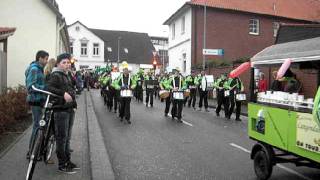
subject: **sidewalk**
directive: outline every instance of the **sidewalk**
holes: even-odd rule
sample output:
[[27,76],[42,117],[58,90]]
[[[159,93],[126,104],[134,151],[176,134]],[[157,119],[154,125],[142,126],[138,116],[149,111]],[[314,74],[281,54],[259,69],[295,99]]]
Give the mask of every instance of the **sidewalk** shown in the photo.
[[[56,154],[53,154],[55,164],[51,165],[45,165],[42,161],[37,163],[33,178],[35,180],[76,180],[114,179],[114,178],[109,159],[106,154],[101,153],[101,150],[106,152],[103,142],[101,134],[98,133],[100,129],[92,124],[97,124],[95,116],[92,105],[91,96],[85,92],[77,98],[78,108],[76,113],[72,136],[71,147],[74,151],[72,154],[72,161],[82,168],[75,174],[69,175],[58,172]],[[23,133],[17,142],[0,158],[0,179],[17,180],[25,179],[25,175],[27,170],[28,160],[26,160],[26,154],[31,131],[31,127]],[[104,164],[105,169],[99,171],[107,171],[108,178],[101,176],[106,174],[106,172],[93,176],[92,175],[95,171],[90,167],[96,167],[102,164]],[[95,162],[97,155],[106,158]],[[92,133],[97,128],[98,128],[97,133]],[[89,118],[90,125],[88,122]],[[91,103],[91,105],[87,105]]]

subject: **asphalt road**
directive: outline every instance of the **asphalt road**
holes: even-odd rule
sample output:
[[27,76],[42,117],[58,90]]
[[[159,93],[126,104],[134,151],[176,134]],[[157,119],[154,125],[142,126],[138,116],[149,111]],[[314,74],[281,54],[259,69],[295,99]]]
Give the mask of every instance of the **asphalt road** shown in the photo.
[[[210,113],[195,111],[189,108],[183,108],[183,124],[172,121],[170,117],[164,117],[164,103],[156,100],[153,108],[149,108],[142,104],[132,100],[131,105],[131,125],[119,121],[118,115],[112,112],[108,112],[102,101],[99,91],[94,90],[90,92],[93,99],[95,111],[100,124],[111,163],[116,179],[149,179],[166,179],[170,180],[187,179],[247,180],[255,180],[256,178],[253,168],[253,163],[249,156],[249,152],[254,143],[247,137],[247,120],[243,116],[241,122],[234,121],[234,117],[230,120],[215,116],[214,109],[210,109]],[[274,167],[271,180],[305,180],[320,179],[320,171],[309,168],[297,168],[289,164]]]

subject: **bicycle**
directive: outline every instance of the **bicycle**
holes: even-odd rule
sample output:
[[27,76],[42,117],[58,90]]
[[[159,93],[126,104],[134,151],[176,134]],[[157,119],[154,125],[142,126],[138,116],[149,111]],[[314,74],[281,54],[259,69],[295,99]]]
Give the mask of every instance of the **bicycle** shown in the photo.
[[50,92],[39,89],[32,85],[32,89],[37,92],[42,93],[47,95],[46,101],[44,107],[44,113],[41,120],[39,122],[39,127],[35,133],[35,137],[32,143],[30,153],[31,151],[28,167],[27,169],[26,180],[31,180],[33,175],[34,170],[37,162],[41,160],[42,156],[44,161],[47,165],[48,160],[50,160],[55,144],[54,127],[53,122],[54,124],[53,117],[53,111],[54,109],[53,102],[50,102],[50,96],[54,97],[61,98],[63,97],[57,95]]

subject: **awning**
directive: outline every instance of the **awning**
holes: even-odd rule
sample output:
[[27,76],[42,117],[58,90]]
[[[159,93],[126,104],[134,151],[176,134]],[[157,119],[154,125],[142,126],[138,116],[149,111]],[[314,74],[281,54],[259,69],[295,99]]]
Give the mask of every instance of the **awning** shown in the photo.
[[320,60],[320,37],[309,39],[297,41],[285,43],[273,45],[266,48],[251,58],[251,62],[252,66],[258,65],[279,64],[283,63],[286,59],[291,59],[292,62],[316,61]]

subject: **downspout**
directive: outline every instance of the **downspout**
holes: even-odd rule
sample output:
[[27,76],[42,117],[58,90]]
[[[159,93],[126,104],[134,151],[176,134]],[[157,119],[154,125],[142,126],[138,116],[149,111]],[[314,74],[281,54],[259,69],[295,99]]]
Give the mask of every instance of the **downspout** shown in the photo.
[[59,53],[60,47],[60,32],[64,27],[66,25],[65,21],[61,24],[63,25],[59,25],[59,18],[57,18],[57,26],[58,26],[57,30],[57,34],[56,38],[57,36],[56,45],[56,54],[57,56],[60,52]]

